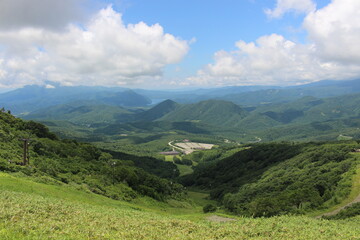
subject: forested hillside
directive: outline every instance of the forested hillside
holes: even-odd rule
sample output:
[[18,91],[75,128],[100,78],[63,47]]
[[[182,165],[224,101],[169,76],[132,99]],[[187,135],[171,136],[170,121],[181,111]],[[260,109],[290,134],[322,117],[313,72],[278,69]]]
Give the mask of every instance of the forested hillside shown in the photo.
[[[175,165],[171,163],[162,161],[149,157],[143,157],[141,160],[134,156],[119,153],[111,155],[98,149],[92,145],[78,142],[74,140],[60,140],[43,125],[32,121],[27,122],[16,118],[8,113],[0,112],[0,171],[21,172],[26,175],[33,177],[40,181],[52,183],[61,183],[110,197],[116,199],[125,199],[129,200],[142,195],[146,195],[159,200],[182,193],[182,187],[167,180],[161,178],[150,173],[151,172],[163,177],[176,177],[179,173]],[[30,138],[29,147],[30,164],[25,166],[21,165],[23,161],[23,141],[18,141],[24,138]],[[155,165],[157,166],[156,170],[151,168]]]
[[236,127],[239,123],[247,114],[247,112],[234,103],[225,101],[215,100],[208,100],[197,103],[185,105],[166,115],[159,120],[170,121],[191,121],[204,123],[209,124],[214,126],[231,127]]
[[195,186],[210,190],[210,196],[222,203],[229,210],[240,215],[257,216],[270,216],[291,213],[302,213],[335,205],[348,196],[351,189],[351,180],[360,162],[360,156],[352,151],[360,147],[358,142],[335,142],[333,143],[315,143],[297,144],[275,143],[253,145],[247,148],[219,161],[215,160],[201,163],[195,168],[194,173],[183,177],[181,182],[188,186]]

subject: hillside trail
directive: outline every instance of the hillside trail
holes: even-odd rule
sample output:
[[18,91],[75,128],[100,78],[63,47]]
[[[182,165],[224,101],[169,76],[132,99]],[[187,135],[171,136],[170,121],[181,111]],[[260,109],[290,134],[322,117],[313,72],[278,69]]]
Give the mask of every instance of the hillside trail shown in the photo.
[[223,217],[216,215],[211,215],[213,216],[208,216],[206,219],[212,222],[222,223],[227,222],[236,221],[236,219],[231,218]]
[[[318,216],[316,216],[316,218],[320,218],[323,216],[330,216],[335,215],[345,208],[353,204],[360,202],[360,192],[353,200],[345,205],[338,208],[330,212],[324,213]],[[353,183],[353,187],[352,191],[354,191],[359,192],[360,186],[360,169],[358,169],[355,178],[356,179]]]
[[353,204],[360,202],[360,193],[354,200],[347,204],[332,211],[327,213],[322,214],[318,216],[316,216],[316,218],[320,218],[324,216],[330,216],[335,215],[345,208]]

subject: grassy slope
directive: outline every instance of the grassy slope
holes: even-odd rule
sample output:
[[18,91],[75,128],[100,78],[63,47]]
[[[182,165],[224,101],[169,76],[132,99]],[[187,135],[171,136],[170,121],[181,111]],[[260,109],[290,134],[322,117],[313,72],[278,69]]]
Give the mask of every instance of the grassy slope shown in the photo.
[[0,173],[0,239],[146,239],[316,239],[356,239],[360,234],[358,226],[360,218],[358,217],[347,220],[333,221],[312,219],[307,217],[294,217],[286,216],[264,219],[238,218],[237,221],[224,224],[214,223],[204,220],[205,215],[199,213],[172,215],[155,208],[155,204],[152,210],[143,206],[113,200],[90,193],[81,192],[60,186],[46,185],[32,182],[28,180]]

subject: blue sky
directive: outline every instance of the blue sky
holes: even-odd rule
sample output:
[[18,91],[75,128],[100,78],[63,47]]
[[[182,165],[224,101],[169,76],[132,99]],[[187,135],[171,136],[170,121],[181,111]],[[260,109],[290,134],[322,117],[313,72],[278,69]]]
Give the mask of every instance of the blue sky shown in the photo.
[[360,78],[360,50],[358,46],[360,39],[360,21],[359,17],[360,5],[358,0],[191,0],[174,0],[170,1],[158,0],[32,0],[31,4],[26,0],[3,0],[0,4],[0,88],[20,87],[29,84],[43,85],[51,81],[66,85],[94,85],[157,88],[207,87],[237,85],[293,85],[331,79],[340,80]]
[[[306,34],[301,28],[301,26],[304,14],[287,14],[281,19],[269,19],[264,12],[264,9],[272,9],[275,5],[275,1],[267,0],[199,0],[190,1],[176,0],[169,1],[163,0],[146,1],[146,0],[126,0],[122,1],[105,1],[106,4],[113,4],[116,10],[123,13],[123,18],[126,23],[134,23],[143,21],[151,25],[157,23],[164,27],[165,31],[187,40],[196,39],[191,45],[189,53],[182,62],[173,66],[167,67],[167,75],[179,75],[182,77],[193,74],[204,65],[211,61],[214,53],[220,50],[232,51],[236,49],[235,42],[242,40],[249,42],[253,41],[261,36],[276,33],[280,34],[291,40],[302,42],[306,41]],[[316,2],[321,7],[329,3],[329,0]],[[182,70],[180,73],[175,71],[178,65]]]

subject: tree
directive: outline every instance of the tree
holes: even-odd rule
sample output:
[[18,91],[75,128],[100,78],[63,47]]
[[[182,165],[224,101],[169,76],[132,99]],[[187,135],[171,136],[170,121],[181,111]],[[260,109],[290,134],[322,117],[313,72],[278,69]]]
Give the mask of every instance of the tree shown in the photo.
[[203,212],[206,213],[211,212],[215,212],[217,209],[217,207],[212,204],[208,204],[203,207]]

